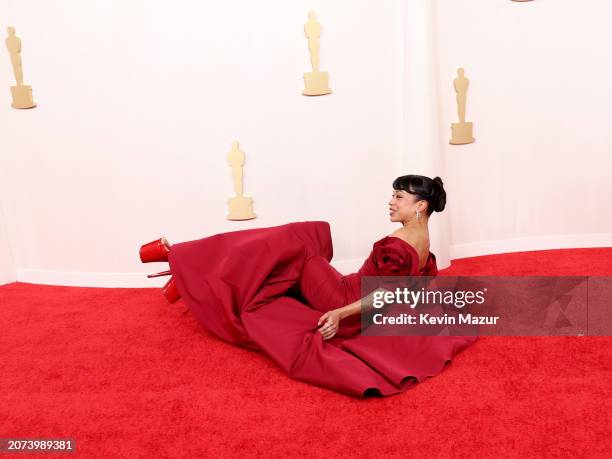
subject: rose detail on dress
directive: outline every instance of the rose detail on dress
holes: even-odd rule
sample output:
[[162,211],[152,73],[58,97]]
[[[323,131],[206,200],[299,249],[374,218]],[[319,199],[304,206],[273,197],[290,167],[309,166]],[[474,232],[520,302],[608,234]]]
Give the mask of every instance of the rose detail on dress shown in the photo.
[[398,248],[382,245],[375,248],[374,259],[379,276],[396,276],[409,274],[411,265],[411,261],[410,256],[407,250],[399,250]]

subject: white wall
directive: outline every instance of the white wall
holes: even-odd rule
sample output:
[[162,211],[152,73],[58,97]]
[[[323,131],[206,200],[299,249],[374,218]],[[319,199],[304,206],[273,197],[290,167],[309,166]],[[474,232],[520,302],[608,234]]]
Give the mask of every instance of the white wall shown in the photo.
[[[233,0],[214,2],[145,0],[90,2],[71,0],[2,0],[2,18],[22,36],[25,80],[33,86],[38,108],[22,112],[10,108],[11,67],[5,50],[0,54],[0,166],[6,230],[19,280],[44,283],[117,286],[159,285],[166,279],[148,280],[141,274],[166,267],[139,264],[138,246],[165,234],[174,243],[226,231],[315,219],[331,221],[338,268],[354,269],[369,252],[372,243],[393,229],[386,216],[391,181],[411,165],[432,164],[428,144],[435,150],[435,137],[415,139],[421,129],[409,130],[410,96],[419,94],[407,72],[423,64],[438,77],[428,96],[438,113],[439,133],[441,163],[431,171],[442,170],[448,193],[450,256],[457,257],[507,251],[578,246],[612,245],[612,220],[606,200],[612,190],[607,177],[611,165],[612,77],[612,33],[607,26],[612,7],[607,1],[539,0],[522,4],[504,0],[404,0],[265,1]],[[333,95],[315,98],[302,97],[302,73],[311,69],[302,28],[310,9],[317,11],[323,27],[321,69],[329,71]],[[225,159],[232,140],[237,138],[246,154],[245,191],[254,197],[257,219],[246,222],[226,222],[226,198],[232,194],[231,173]],[[467,116],[475,125],[476,144],[448,146],[449,125],[457,119],[452,81],[458,66],[464,66],[471,81]],[[410,6],[430,17],[433,39],[415,65],[415,42],[407,43]]]
[[[6,53],[0,64],[2,143],[9,180],[6,208],[20,279],[41,282],[118,285],[152,285],[142,275],[132,278],[123,274],[156,269],[140,264],[137,253],[139,246],[164,234],[174,243],[224,231],[318,219],[331,221],[337,261],[358,259],[368,254],[372,242],[392,230],[386,209],[394,176],[393,163],[401,147],[401,79],[402,21],[400,0],[375,5],[366,0],[318,1],[238,1],[213,2],[144,0],[94,2],[24,0],[9,2],[2,19],[15,27],[22,39],[25,81],[33,86],[37,109],[19,112],[9,108],[12,74]],[[310,9],[317,11],[322,26],[321,69],[329,71],[333,95],[311,98],[302,96],[302,73],[311,69],[303,27]],[[246,153],[245,192],[253,196],[258,219],[246,222],[226,222],[226,200],[233,192],[226,156],[235,137]]]
[[16,274],[14,262],[11,249],[11,245],[8,240],[6,232],[6,224],[2,207],[2,201],[0,201],[0,285],[16,281]]
[[[612,30],[609,26],[612,3],[606,0],[540,0],[524,3],[483,0],[436,0],[439,71],[440,119],[448,178],[449,209],[452,221],[452,255],[456,257],[508,251],[569,247],[612,245],[612,216],[609,203],[612,187],[609,175],[612,168],[612,92]],[[463,146],[449,146],[450,124],[457,119],[452,81],[461,65],[472,82],[468,95],[467,119],[474,122],[475,143]]]

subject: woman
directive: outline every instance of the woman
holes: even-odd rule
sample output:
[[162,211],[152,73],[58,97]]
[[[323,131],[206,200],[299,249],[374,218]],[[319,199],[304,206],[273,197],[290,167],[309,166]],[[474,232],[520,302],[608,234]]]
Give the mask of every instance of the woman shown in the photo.
[[403,224],[398,230],[374,243],[372,251],[358,272],[342,276],[330,263],[333,251],[328,222],[299,222],[273,227],[235,231],[170,246],[164,238],[142,246],[140,253],[143,262],[168,260],[171,270],[157,275],[172,274],[170,281],[164,286],[164,294],[171,303],[182,297],[189,309],[203,326],[218,337],[232,343],[267,353],[291,378],[360,397],[400,393],[426,378],[440,372],[456,353],[473,343],[477,337],[446,336],[361,336],[361,277],[366,276],[435,276],[437,272],[435,255],[429,251],[428,221],[431,214],[445,209],[446,196],[441,179],[407,174],[393,181],[393,195],[389,202],[390,220]]

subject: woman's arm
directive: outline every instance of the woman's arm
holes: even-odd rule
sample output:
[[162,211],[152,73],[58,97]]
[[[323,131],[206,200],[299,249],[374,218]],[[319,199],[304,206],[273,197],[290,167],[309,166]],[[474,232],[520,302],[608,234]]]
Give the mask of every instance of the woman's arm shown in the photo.
[[352,303],[342,307],[335,309],[339,314],[340,320],[345,318],[362,312],[366,312],[372,310],[373,306],[373,297],[376,292],[386,292],[387,290],[383,288],[378,288],[366,296]]
[[321,326],[318,330],[326,340],[334,336],[338,329],[340,320],[349,316],[360,313],[363,311],[370,311],[373,307],[373,297],[375,293],[380,291],[384,292],[388,290],[382,288],[378,288],[365,297],[358,300],[348,305],[327,312],[320,317],[317,326]]

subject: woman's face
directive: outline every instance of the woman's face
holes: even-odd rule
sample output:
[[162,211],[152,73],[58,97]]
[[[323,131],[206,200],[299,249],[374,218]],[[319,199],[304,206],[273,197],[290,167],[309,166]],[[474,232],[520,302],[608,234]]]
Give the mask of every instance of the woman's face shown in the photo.
[[416,196],[405,191],[401,190],[393,190],[392,198],[389,202],[389,209],[390,221],[395,222],[404,222],[410,220],[415,217],[417,209],[418,211],[423,212],[421,201],[416,202]]

